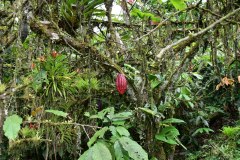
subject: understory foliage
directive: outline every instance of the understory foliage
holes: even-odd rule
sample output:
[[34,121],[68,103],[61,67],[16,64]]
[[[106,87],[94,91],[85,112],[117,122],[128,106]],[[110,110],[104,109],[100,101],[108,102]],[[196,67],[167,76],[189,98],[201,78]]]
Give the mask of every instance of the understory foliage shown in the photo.
[[240,124],[239,120],[240,92],[240,13],[240,0],[232,0],[111,0],[2,0],[0,4],[0,144],[0,159],[8,159],[15,160],[26,159],[63,160],[67,159],[80,160],[161,160],[186,159],[190,160],[199,159],[227,159],[232,160],[240,158]]

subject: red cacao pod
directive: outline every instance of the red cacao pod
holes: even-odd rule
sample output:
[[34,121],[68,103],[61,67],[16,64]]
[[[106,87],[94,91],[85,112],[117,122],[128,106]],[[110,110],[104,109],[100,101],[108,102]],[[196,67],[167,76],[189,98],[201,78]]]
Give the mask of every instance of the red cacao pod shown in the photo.
[[116,87],[118,91],[120,94],[124,94],[126,92],[127,88],[127,81],[124,74],[118,74],[116,80]]
[[58,53],[55,51],[52,52],[52,57],[55,58],[58,56]]

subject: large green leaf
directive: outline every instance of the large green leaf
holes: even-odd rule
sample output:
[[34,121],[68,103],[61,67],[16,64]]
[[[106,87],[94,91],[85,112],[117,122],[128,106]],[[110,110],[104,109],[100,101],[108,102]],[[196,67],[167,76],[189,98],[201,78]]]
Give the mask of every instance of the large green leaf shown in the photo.
[[90,117],[89,116],[91,117],[89,118],[93,119],[97,118],[103,120],[107,114],[110,115],[111,118],[114,113],[114,110],[116,110],[112,107],[107,107],[109,108],[106,108],[99,112],[98,113],[97,115],[92,115],[90,116],[90,114],[86,112],[85,115],[86,116]]
[[96,141],[98,137],[102,138],[107,130],[110,128],[107,127],[103,127],[105,128],[102,128],[94,134],[92,138],[88,141],[87,145],[89,146],[87,147],[91,147],[91,145]]
[[196,77],[197,79],[202,80],[203,78],[204,77],[196,72],[192,72],[192,75]]
[[89,1],[89,3],[86,7],[84,11],[86,13],[84,14],[89,14],[90,11],[90,13],[93,12],[95,7],[103,3],[105,1],[103,0],[91,0],[93,1]]
[[79,159],[80,160],[112,160],[112,156],[111,153],[105,144],[100,142],[97,142],[95,145],[85,152],[84,153]]
[[45,110],[45,112],[51,113],[57,115],[57,116],[61,116],[66,118],[68,114],[62,111],[56,110]]
[[160,81],[157,79],[153,80],[151,82],[151,89],[153,89],[157,87],[158,87],[161,82],[162,81]]
[[127,151],[130,158],[132,158],[134,160],[148,160],[148,155],[144,149],[136,142],[127,137],[122,137],[118,139],[120,140],[119,141],[125,151]]
[[147,108],[138,108],[141,110],[151,115],[155,116],[157,113],[157,112]]
[[[200,133],[201,134],[206,133],[204,134],[209,134],[209,132],[213,132],[215,131],[209,128],[199,128],[191,135],[194,136],[195,136]],[[239,130],[240,132],[240,127]]]
[[48,84],[49,82],[47,78],[47,72],[43,70],[40,71],[35,73],[34,73],[32,86],[35,91],[36,91],[42,87],[42,85],[44,82]]
[[185,9],[187,6],[184,1],[186,0],[170,0],[172,4],[173,4],[176,9],[181,10]]
[[115,126],[110,126],[109,129],[111,131],[112,135],[110,139],[110,142],[114,143],[118,140],[120,136],[118,132],[117,131]]
[[142,19],[146,19],[145,20],[149,19],[154,20],[159,22],[160,20],[160,18],[156,16],[152,13],[148,12],[143,12],[139,9],[135,8],[133,8],[131,12],[131,16],[138,17]]
[[129,160],[128,154],[124,152],[127,152],[125,151],[124,151],[120,143],[118,142],[120,141],[116,141],[114,144],[114,149],[116,160]]
[[93,160],[92,156],[93,150],[91,147],[90,149],[86,151],[82,154],[78,160]]
[[[119,121],[128,119],[132,117],[132,112],[119,112],[121,113],[114,114],[111,118],[112,121]],[[109,115],[108,118],[110,118]]]
[[8,139],[13,140],[16,138],[17,138],[18,133],[20,129],[20,126],[22,122],[22,118],[17,115],[13,115],[8,117],[7,117],[5,121],[4,122],[3,128],[4,132],[4,134]]
[[164,128],[163,128],[159,134],[155,135],[155,138],[161,141],[171,144],[178,144],[176,140],[178,135],[180,135],[178,130],[173,126],[169,126]]
[[112,160],[112,156],[109,150],[105,144],[100,142],[96,143],[93,147],[93,153],[92,157],[93,155],[93,160]]
[[171,118],[167,119],[161,122],[161,124],[175,123],[185,123],[183,120],[174,118]]
[[126,137],[130,136],[130,134],[127,129],[121,126],[117,126],[119,127],[116,127],[116,131],[120,134],[118,135],[124,136],[128,136]]

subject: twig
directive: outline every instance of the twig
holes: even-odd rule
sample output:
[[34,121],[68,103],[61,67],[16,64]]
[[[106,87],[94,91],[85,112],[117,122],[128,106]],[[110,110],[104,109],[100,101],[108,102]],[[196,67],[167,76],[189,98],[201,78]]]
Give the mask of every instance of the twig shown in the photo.
[[187,52],[180,64],[172,73],[169,78],[166,84],[162,86],[164,87],[161,88],[162,91],[165,91],[170,85],[171,84],[174,77],[184,65],[187,60],[188,59],[193,56],[193,55],[198,47],[199,47],[199,43],[197,43],[189,50],[191,51]]
[[[71,125],[85,127],[95,128],[99,128],[99,129],[103,127],[89,125],[85,124],[83,124],[72,122],[58,122],[44,121],[37,121],[37,123],[42,124],[47,124],[52,126],[65,125]],[[24,121],[25,124],[32,123],[34,122],[32,121]]]
[[145,37],[149,35],[153,32],[155,31],[160,27],[165,24],[166,24],[166,20],[167,22],[171,17],[176,15],[184,11],[192,9],[196,7],[197,6],[194,6],[187,8],[183,10],[178,11],[172,14],[167,18],[165,19],[154,28],[148,32],[148,33],[144,35],[139,38],[138,38],[134,41],[138,41]]
[[[204,8],[200,8],[199,6],[199,9],[204,10],[202,11],[208,12],[213,15],[220,18],[222,16],[218,14],[211,11],[211,10]],[[240,24],[239,22],[233,20],[227,19],[225,21],[236,24]]]
[[12,147],[18,144],[26,142],[52,142],[52,140],[48,139],[42,139],[34,137],[33,138],[29,138],[21,139],[14,141],[10,141],[10,147]]
[[8,36],[8,42],[7,40],[6,44],[3,44],[5,45],[1,48],[0,49],[0,55],[3,51],[4,53],[4,50],[10,46],[17,38],[17,33],[13,33],[12,35]]
[[179,11],[175,13],[174,13],[160,23],[154,28],[151,30],[146,34],[136,39],[135,41],[138,41],[145,37],[149,35],[153,32],[155,31],[164,24],[166,24],[164,23],[172,17],[172,16],[176,15],[181,12],[183,11]]
[[157,54],[157,58],[160,58],[161,59],[164,53],[169,50],[175,46],[179,45],[180,43],[184,43],[188,41],[190,41],[196,38],[197,37],[201,36],[205,34],[211,29],[215,27],[220,23],[228,18],[233,15],[240,11],[240,8],[237,9],[223,17],[213,23],[207,27],[196,33],[192,33],[188,35],[188,36],[181,39],[176,42],[173,43],[169,45],[162,49],[158,55]]
[[90,137],[87,132],[85,128],[86,127],[82,127],[89,140],[90,140]]
[[17,91],[18,91],[23,88],[28,86],[30,83],[29,84],[21,85],[14,87],[16,88],[11,88],[4,92],[5,93],[0,94],[0,100],[2,100],[6,98],[6,96],[7,96],[16,92]]

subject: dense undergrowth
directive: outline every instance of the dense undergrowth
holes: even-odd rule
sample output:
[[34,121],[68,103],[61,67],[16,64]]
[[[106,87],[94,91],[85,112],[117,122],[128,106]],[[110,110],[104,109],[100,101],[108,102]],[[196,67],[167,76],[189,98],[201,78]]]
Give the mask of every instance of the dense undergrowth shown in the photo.
[[0,83],[0,159],[7,160],[34,159],[38,160],[45,159],[64,160],[68,159],[89,160],[149,160],[184,160],[238,160],[240,156],[240,126],[239,117],[240,95],[240,69],[239,16],[240,8],[238,0],[214,0],[210,1],[196,0],[133,0],[47,0],[43,1],[35,0],[6,0],[0,2]]

